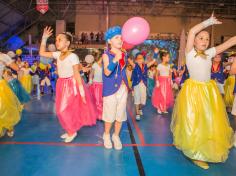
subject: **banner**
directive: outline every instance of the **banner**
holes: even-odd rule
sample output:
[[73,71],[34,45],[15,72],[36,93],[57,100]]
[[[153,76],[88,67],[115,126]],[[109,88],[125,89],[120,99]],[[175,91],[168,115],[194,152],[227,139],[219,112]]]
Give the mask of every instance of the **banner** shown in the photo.
[[49,0],[36,0],[36,10],[43,14],[44,14],[49,10],[48,1]]

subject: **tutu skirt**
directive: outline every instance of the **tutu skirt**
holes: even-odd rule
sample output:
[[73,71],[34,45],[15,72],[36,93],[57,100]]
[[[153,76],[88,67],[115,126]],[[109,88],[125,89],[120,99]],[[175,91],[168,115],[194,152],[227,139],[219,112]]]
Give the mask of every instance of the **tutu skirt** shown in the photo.
[[154,88],[152,98],[152,102],[153,106],[163,112],[167,111],[167,109],[173,106],[174,99],[173,96],[172,88],[171,83],[171,77],[163,76],[159,76],[158,78],[160,86]]
[[232,75],[228,77],[225,82],[224,91],[225,92],[224,99],[226,107],[232,107],[234,99],[234,95],[233,91],[234,92],[235,76],[233,75]]
[[90,91],[94,99],[97,109],[98,115],[98,119],[101,120],[102,118],[103,102],[102,91],[103,87],[103,83],[93,82],[93,83],[90,87]]
[[32,76],[30,75],[23,75],[20,79],[20,81],[22,85],[27,92],[28,93],[30,94],[32,90]]
[[0,80],[0,134],[2,133],[4,129],[11,130],[13,129],[16,124],[20,121],[21,115],[22,107],[18,99],[11,89],[8,84],[5,80]]
[[9,82],[8,83],[12,90],[15,94],[20,102],[22,103],[26,103],[30,101],[30,96],[22,86],[20,82],[16,79],[14,79]]
[[93,102],[92,97],[88,89],[83,82],[83,85],[85,93],[86,103],[83,102],[79,90],[78,85],[75,79],[71,77],[72,78],[60,78],[57,80],[56,89],[56,112],[60,123],[63,128],[68,134],[72,134],[78,131],[81,127],[86,126],[91,126],[96,124],[97,114],[96,110],[95,105]]
[[223,162],[227,159],[229,151],[232,145],[233,141],[233,131],[230,126],[225,107],[222,97],[217,87],[216,83],[212,80],[206,83],[204,82],[200,82],[188,79],[183,86],[178,95],[174,108],[172,116],[171,129],[173,136],[173,142],[175,146],[191,159],[217,163],[218,162]]

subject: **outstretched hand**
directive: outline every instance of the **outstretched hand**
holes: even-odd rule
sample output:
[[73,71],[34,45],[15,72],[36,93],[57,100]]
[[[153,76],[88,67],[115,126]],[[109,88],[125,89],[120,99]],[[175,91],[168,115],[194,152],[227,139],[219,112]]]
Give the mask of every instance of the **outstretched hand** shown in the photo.
[[212,24],[222,24],[222,22],[217,19],[214,15],[213,13],[210,18],[208,19],[210,19]]
[[50,26],[46,26],[44,29],[43,36],[43,38],[50,38],[48,37],[52,36],[53,32],[53,30]]

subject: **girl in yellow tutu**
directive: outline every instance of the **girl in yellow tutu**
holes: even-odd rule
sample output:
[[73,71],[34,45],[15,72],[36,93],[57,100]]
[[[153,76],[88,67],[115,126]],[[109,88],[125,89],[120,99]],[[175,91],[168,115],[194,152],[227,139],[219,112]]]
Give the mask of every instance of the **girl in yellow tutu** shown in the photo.
[[29,63],[25,61],[24,64],[25,65],[21,68],[22,74],[23,72],[21,79],[20,77],[20,81],[22,85],[27,92],[28,93],[30,94],[32,90],[32,76],[30,74],[32,71],[30,67],[29,68]]
[[216,85],[215,81],[211,80],[211,69],[212,63],[211,59],[217,54],[221,53],[232,46],[236,44],[236,36],[231,38],[221,45],[208,49],[210,36],[208,32],[202,30],[209,26],[222,23],[213,16],[207,20],[197,25],[190,29],[188,36],[186,48],[186,63],[190,75],[190,79],[186,80],[176,100],[172,116],[171,128],[173,135],[173,139],[174,145],[193,161],[193,163],[204,169],[209,169],[207,162],[217,163],[219,162],[223,162],[227,159],[229,151],[233,143],[233,131],[229,123],[223,99]]
[[6,129],[7,131],[7,135],[11,138],[14,134],[14,127],[19,121],[20,120],[22,107],[16,96],[8,85],[7,81],[5,81],[2,77],[3,71],[6,65],[17,71],[18,67],[8,55],[1,53],[0,54],[0,137],[4,136]]

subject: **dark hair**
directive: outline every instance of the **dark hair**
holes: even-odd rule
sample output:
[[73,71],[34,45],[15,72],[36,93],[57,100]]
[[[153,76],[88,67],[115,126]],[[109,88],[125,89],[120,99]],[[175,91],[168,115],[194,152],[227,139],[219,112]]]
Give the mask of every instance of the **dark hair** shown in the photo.
[[4,69],[3,74],[5,74],[5,72],[8,76],[12,76],[12,74],[11,70],[7,69]]
[[159,52],[161,61],[163,58],[164,57],[170,54],[169,53],[167,50],[160,50]]
[[71,33],[69,32],[62,32],[64,33],[60,33],[63,34],[66,38],[66,40],[70,42],[70,45],[73,41],[73,37]]

